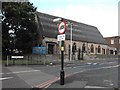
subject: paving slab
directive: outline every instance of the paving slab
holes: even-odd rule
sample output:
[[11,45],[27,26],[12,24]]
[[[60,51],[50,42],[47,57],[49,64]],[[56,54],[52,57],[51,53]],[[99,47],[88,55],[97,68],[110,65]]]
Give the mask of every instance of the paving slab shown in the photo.
[[70,83],[65,83],[64,85],[60,85],[60,83],[58,82],[52,84],[49,88],[84,88],[86,86],[87,82],[88,81],[74,81]]

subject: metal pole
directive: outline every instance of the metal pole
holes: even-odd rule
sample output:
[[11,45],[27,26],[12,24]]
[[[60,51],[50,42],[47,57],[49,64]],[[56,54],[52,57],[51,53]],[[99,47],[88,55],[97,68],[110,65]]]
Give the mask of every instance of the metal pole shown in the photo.
[[7,67],[8,65],[9,55],[8,57],[7,55]]
[[61,41],[61,65],[60,78],[60,85],[64,85],[64,41]]
[[70,51],[70,61],[72,61],[72,23],[70,23],[71,27],[71,33],[70,37],[71,35],[71,40]]

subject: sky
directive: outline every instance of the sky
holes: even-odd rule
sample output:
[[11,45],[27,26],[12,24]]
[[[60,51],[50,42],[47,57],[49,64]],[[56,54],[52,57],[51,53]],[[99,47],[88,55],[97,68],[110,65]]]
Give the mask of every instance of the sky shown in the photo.
[[119,0],[29,0],[36,8],[37,6],[37,11],[48,14],[56,16],[61,17],[72,20],[83,23],[97,27],[99,31],[100,31],[104,38],[105,37],[118,36],[118,4]]

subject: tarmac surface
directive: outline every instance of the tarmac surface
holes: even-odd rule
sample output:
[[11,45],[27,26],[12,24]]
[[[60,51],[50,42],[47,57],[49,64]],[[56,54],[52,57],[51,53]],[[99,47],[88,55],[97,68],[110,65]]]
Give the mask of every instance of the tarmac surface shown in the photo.
[[[2,70],[3,70],[1,74],[2,74],[2,78],[1,79],[3,88],[24,88],[28,89],[33,88],[40,88],[37,90],[44,89],[42,88],[46,89],[44,90],[49,89],[47,90],[52,89],[69,89],[73,90],[73,88],[84,90],[114,90],[113,88],[119,87],[118,86],[118,81],[119,83],[118,76],[118,69],[119,65],[117,61],[118,60],[107,59],[105,60],[93,60],[89,61],[85,60],[86,61],[76,61],[66,62],[64,66],[65,74],[65,83],[64,85],[60,85],[60,81],[59,75],[60,69],[60,65],[58,64],[42,65],[34,65],[12,66],[4,67],[3,65]],[[95,88],[97,89],[92,89]]]

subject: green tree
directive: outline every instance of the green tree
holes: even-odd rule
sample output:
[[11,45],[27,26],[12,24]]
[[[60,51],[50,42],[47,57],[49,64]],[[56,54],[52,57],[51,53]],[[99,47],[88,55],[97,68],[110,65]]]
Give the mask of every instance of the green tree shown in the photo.
[[21,50],[24,54],[29,53],[31,53],[31,49],[34,44],[35,44],[38,37],[37,30],[37,25],[35,21],[35,14],[34,14],[36,11],[36,7],[35,7],[29,2],[22,2],[24,3],[18,2],[10,2],[4,3],[6,2],[2,3],[2,12],[5,17],[4,21],[2,23],[2,47],[3,53],[5,52],[6,54],[7,50],[9,50],[13,51],[15,49]]

